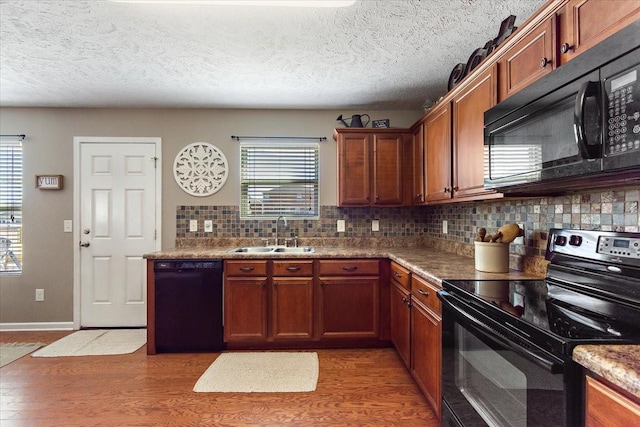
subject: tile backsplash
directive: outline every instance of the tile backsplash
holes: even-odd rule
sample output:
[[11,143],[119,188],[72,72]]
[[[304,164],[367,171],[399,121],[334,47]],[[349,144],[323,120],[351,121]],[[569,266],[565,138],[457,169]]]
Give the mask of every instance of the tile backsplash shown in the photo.
[[[427,237],[471,246],[479,227],[484,227],[491,233],[504,224],[513,222],[525,224],[525,245],[511,245],[510,252],[524,256],[544,256],[547,233],[550,228],[570,228],[596,230],[638,232],[640,228],[638,205],[640,197],[640,187],[610,190],[572,194],[564,196],[451,204],[405,208],[343,208],[332,206],[321,206],[319,220],[301,220],[288,218],[288,227],[281,232],[281,236],[290,238],[297,236],[304,245],[304,238],[358,238],[369,237],[384,238]],[[176,239],[221,238],[232,238],[273,239],[275,232],[275,220],[241,220],[238,206],[178,206],[176,213]],[[346,231],[338,234],[335,222],[340,219],[346,222]],[[198,232],[189,232],[189,222],[193,219],[199,220]],[[212,220],[213,232],[204,233],[203,220]],[[379,220],[379,232],[370,231],[372,220]],[[443,233],[443,220],[447,221],[447,234]]]

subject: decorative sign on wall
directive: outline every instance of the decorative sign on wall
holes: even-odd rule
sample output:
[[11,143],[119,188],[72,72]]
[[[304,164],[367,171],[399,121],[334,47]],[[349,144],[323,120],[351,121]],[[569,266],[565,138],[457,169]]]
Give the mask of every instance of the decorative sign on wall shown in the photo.
[[228,162],[223,152],[214,145],[202,142],[197,142],[186,146],[178,153],[175,159],[173,171],[175,180],[182,190],[191,195],[201,197],[212,195],[218,191],[225,183],[228,176]]
[[388,128],[390,123],[389,119],[383,119],[379,120],[373,120],[372,123],[372,127],[375,128]]
[[35,187],[39,189],[48,190],[59,190],[63,188],[63,175],[35,175]]
[[467,75],[475,68],[508,37],[518,28],[514,26],[516,16],[510,15],[509,17],[502,21],[498,36],[485,44],[483,48],[476,49],[469,58],[466,64],[462,63],[457,64],[453,69],[450,75],[448,83],[448,90],[450,90],[458,84]]

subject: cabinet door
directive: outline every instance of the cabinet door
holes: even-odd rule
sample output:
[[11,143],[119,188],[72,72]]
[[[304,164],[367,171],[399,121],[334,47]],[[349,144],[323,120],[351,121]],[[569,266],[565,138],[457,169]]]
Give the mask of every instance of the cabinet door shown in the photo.
[[497,79],[494,65],[473,79],[453,100],[453,156],[454,160],[453,187],[453,195],[457,198],[461,198],[493,192],[484,189],[484,112],[495,105],[497,101]]
[[403,204],[403,168],[404,134],[373,134],[373,141],[374,165],[373,174],[374,178],[373,183],[373,187],[374,205],[394,205],[399,206]]
[[371,204],[370,195],[370,170],[371,166],[370,153],[370,134],[364,133],[351,133],[347,134],[339,134],[337,139],[338,159],[338,206],[368,206]]
[[411,353],[412,369],[412,375],[439,418],[441,413],[441,322],[439,318],[434,316],[426,307],[416,300],[412,300],[411,317],[412,337],[412,349]]
[[379,277],[319,277],[319,329],[321,338],[377,338],[379,334]]
[[393,280],[391,282],[391,302],[390,306],[391,316],[391,339],[398,353],[403,360],[406,366],[410,368],[410,309],[411,305],[409,292],[400,284]]
[[412,197],[413,205],[421,205],[425,203],[425,165],[424,132],[424,124],[420,123],[413,132],[412,137],[412,149],[413,153],[412,162]]
[[586,402],[585,425],[587,427],[624,426],[635,426],[640,425],[640,405],[591,377],[586,376]]
[[310,340],[313,335],[313,279],[309,277],[307,278],[273,278],[272,291],[272,298],[273,302],[272,307],[272,332],[274,340],[282,339],[286,340],[299,339],[303,339]]
[[451,199],[451,162],[452,158],[451,135],[451,112],[449,102],[433,108],[430,112],[425,123],[425,154],[426,176],[426,198],[427,202],[446,200]]
[[556,33],[555,29],[556,18],[553,16],[546,21],[539,25],[505,53],[498,61],[500,83],[499,88],[499,99],[503,100],[514,93],[522,89],[553,70],[558,66],[554,40]]
[[566,6],[561,16],[559,45],[561,53],[560,61],[563,64],[577,56],[636,20],[640,19],[640,0],[570,0]]
[[224,333],[225,341],[264,341],[267,337],[267,298],[266,277],[247,278],[243,277],[226,277],[224,285]]

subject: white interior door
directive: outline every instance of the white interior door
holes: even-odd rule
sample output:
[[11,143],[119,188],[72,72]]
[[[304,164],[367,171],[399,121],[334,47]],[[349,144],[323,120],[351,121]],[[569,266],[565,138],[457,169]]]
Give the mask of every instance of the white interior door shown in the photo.
[[142,256],[157,249],[156,242],[156,200],[157,182],[156,163],[158,146],[153,143],[119,142],[79,142],[79,195],[80,221],[78,225],[80,270],[80,327],[118,327],[146,325],[146,263]]

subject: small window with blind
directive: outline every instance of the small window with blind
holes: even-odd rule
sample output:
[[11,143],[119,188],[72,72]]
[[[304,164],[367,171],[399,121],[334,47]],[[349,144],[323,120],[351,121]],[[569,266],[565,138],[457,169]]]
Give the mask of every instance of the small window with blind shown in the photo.
[[269,218],[281,216],[304,218],[319,218],[319,144],[279,144],[241,143],[241,218]]
[[23,164],[22,141],[0,138],[0,273],[20,273],[22,269],[22,212]]

